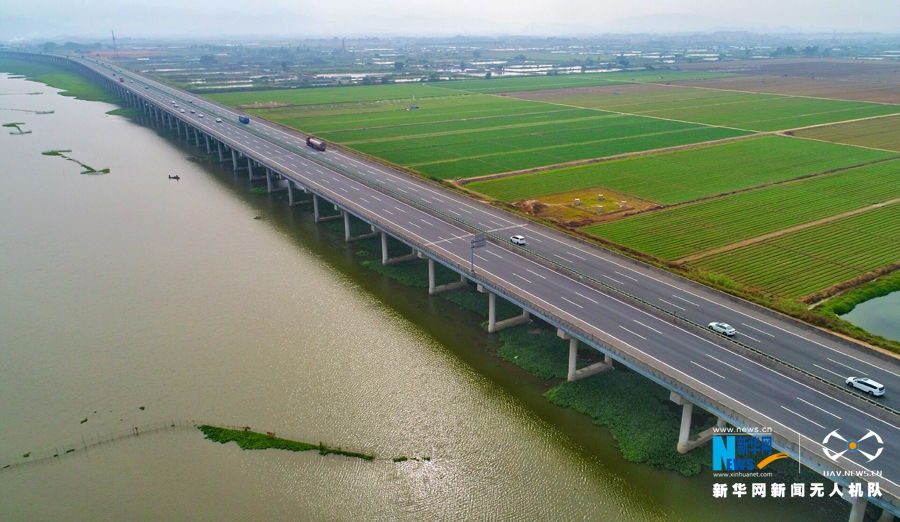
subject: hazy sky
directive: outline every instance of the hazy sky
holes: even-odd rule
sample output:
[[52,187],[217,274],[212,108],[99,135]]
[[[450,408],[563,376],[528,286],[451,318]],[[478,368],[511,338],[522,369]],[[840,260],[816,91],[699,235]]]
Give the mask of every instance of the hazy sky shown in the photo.
[[113,28],[120,37],[244,35],[359,36],[396,34],[413,35],[493,34],[506,33],[544,35],[571,32],[674,32],[723,29],[747,29],[761,31],[849,31],[900,32],[900,0],[455,0],[451,1],[405,0],[269,0],[262,2],[247,0],[216,0],[211,2],[175,0],[0,0],[0,39],[78,36],[105,38]]

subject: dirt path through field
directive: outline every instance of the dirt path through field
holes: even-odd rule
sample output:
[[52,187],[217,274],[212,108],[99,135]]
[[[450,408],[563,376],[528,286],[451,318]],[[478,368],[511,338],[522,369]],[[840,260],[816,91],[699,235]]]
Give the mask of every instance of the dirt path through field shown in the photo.
[[810,228],[822,224],[827,223],[887,206],[900,203],[900,198],[896,198],[888,201],[871,205],[825,218],[798,225],[727,245],[676,260],[675,263],[681,264],[697,260],[703,258],[737,249],[746,246],[758,243],[794,232]]

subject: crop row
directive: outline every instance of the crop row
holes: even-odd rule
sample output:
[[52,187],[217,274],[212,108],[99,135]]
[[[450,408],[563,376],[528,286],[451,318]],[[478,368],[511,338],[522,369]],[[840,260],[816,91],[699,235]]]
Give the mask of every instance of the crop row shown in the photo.
[[828,141],[900,151],[900,123],[897,116],[892,116],[860,121],[850,122],[820,127],[799,131],[797,135]]
[[255,91],[215,94],[208,94],[209,98],[224,104],[232,106],[271,102],[293,105],[308,105],[411,98],[415,96],[422,98],[433,96],[452,96],[464,93],[427,84],[394,84],[392,85],[335,87],[300,89],[280,89],[264,91]]
[[787,228],[900,197],[900,161],[893,160],[871,165],[768,187],[636,216],[609,223],[585,228],[587,232],[665,259],[673,260]]
[[665,204],[677,203],[848,166],[858,165],[892,156],[889,153],[777,136],[768,136],[729,143],[563,169],[474,183],[468,188],[504,201],[514,201],[593,187],[610,189],[640,198]]
[[487,93],[514,92],[555,89],[563,89],[604,85],[653,82],[666,82],[682,80],[692,80],[718,78],[731,76],[726,74],[689,71],[626,71],[628,72],[576,74],[553,76],[538,76],[511,78],[495,78],[488,80],[467,80],[450,82],[443,84],[446,88],[470,92]]
[[483,156],[470,157],[457,160],[417,164],[414,168],[425,174],[442,178],[467,177],[532,168],[541,166],[647,150],[703,142],[735,136],[735,131],[711,127],[696,127],[692,128],[659,131],[651,128],[644,128],[640,134],[634,133],[623,135],[606,133],[598,136],[595,132],[587,131],[576,142],[547,143],[539,147]]
[[900,260],[900,205],[891,205],[786,235],[771,240],[700,260],[697,265],[707,270],[725,275],[749,287],[759,288],[783,297],[796,297],[809,294],[845,280]]
[[757,131],[772,131],[825,123],[835,122],[900,112],[900,106],[885,105],[872,103],[744,93],[686,88],[670,88],[651,93],[636,92],[630,95],[611,96],[607,94],[561,98],[555,101],[569,105],[607,110],[714,125],[733,127]]

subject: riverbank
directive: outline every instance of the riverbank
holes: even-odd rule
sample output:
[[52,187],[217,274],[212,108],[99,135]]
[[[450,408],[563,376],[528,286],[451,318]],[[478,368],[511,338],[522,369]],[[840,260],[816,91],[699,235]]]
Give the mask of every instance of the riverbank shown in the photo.
[[0,70],[15,75],[23,76],[27,79],[45,84],[63,91],[60,95],[88,101],[97,101],[118,104],[121,100],[116,96],[80,74],[57,67],[28,61],[18,60],[0,59]]

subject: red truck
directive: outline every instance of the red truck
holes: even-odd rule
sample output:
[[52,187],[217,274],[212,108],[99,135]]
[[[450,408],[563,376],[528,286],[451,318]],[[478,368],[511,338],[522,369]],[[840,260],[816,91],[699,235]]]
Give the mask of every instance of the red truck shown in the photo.
[[317,150],[322,151],[326,151],[326,145],[324,141],[315,138],[311,136],[307,138],[306,143],[309,146]]
[[119,77],[119,82],[124,83],[124,77]]

